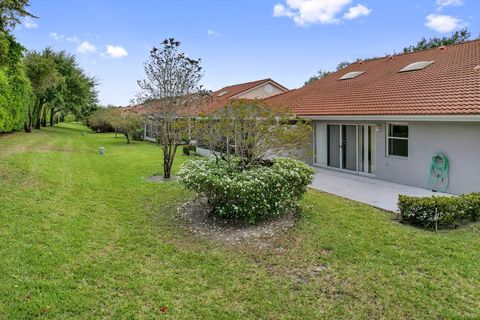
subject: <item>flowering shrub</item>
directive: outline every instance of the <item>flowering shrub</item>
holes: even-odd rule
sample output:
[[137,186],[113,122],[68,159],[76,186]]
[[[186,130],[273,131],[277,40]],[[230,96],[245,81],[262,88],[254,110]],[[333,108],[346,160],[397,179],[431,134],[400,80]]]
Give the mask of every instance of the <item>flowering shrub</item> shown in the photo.
[[295,207],[297,202],[307,190],[307,186],[311,183],[314,170],[309,166],[297,160],[286,158],[276,158],[271,166],[260,165],[244,170],[240,169],[240,160],[235,159],[231,162],[209,158],[203,158],[183,163],[179,172],[180,180],[186,187],[193,190],[207,198],[209,203],[213,208],[213,214],[221,217],[238,219],[253,223],[271,217],[278,216]]
[[476,221],[480,215],[480,193],[474,193],[453,197],[440,197],[436,196],[430,197],[414,197],[399,195],[399,205],[401,220],[416,225],[421,226],[425,228],[432,229],[455,227],[463,221],[469,220]]

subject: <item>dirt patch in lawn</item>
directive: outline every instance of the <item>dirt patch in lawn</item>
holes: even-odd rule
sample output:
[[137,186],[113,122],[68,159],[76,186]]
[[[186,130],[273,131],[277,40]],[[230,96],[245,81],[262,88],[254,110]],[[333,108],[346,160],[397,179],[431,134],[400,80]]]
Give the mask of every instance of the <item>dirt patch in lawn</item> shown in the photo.
[[146,181],[151,182],[160,183],[172,181],[176,181],[180,178],[177,176],[171,176],[170,178],[166,179],[162,176],[164,175],[154,175],[147,178]]
[[294,226],[298,220],[299,216],[298,210],[293,210],[280,217],[274,219],[261,222],[255,225],[246,224],[238,221],[234,222],[216,217],[211,214],[211,208],[208,204],[205,198],[200,197],[193,200],[179,209],[179,215],[182,223],[194,233],[205,237],[212,240],[234,245],[252,245],[259,249],[267,248],[271,246],[279,235]]

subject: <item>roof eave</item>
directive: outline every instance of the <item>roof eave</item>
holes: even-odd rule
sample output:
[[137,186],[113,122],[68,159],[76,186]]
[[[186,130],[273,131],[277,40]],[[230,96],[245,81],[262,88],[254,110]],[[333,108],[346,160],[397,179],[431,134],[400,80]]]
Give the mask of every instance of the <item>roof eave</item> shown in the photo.
[[312,120],[325,120],[362,121],[414,121],[437,122],[480,122],[480,114],[465,114],[461,115],[327,115],[323,116],[319,115],[318,116],[298,115],[300,117]]

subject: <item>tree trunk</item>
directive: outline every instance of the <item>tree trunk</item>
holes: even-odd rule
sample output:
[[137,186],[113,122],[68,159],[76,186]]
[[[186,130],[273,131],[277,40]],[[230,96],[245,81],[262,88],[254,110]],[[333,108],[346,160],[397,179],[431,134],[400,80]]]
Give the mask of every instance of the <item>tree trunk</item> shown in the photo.
[[50,126],[53,127],[54,125],[54,115],[55,113],[53,108],[51,109],[50,110]]
[[171,176],[171,171],[170,160],[168,155],[167,152],[164,152],[164,166],[163,164],[164,170],[164,177],[165,179],[169,179]]
[[127,141],[127,144],[130,144],[130,138],[128,133],[124,133],[125,136]]
[[28,107],[27,118],[27,122],[24,123],[24,129],[26,133],[31,133],[32,129],[32,111],[30,106]]
[[164,170],[164,178],[166,179],[170,179],[171,177],[171,169],[172,169],[176,153],[177,148],[177,144],[171,145],[172,144],[165,146],[162,148],[164,153],[164,166],[163,164]]
[[42,127],[46,127],[47,125],[47,108],[43,108],[42,116],[41,120],[42,124]]
[[43,109],[43,103],[39,101],[35,116],[36,117],[35,122],[35,129],[41,129],[41,117]]

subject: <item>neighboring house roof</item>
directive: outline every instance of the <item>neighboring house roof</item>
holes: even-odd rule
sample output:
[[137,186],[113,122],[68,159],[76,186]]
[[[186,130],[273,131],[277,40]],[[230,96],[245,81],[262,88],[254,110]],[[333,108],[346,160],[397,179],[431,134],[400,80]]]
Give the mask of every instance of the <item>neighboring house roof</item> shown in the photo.
[[[480,40],[476,40],[465,43],[410,53],[396,55],[353,63],[349,66],[301,88],[269,98],[264,100],[272,106],[287,106],[291,108],[293,113],[302,116],[415,115],[480,115]],[[400,72],[406,66],[416,62],[426,62],[435,61],[421,70]],[[352,72],[364,72],[360,74],[350,74],[353,78],[342,80],[338,79]]]
[[[228,86],[214,92],[207,98],[209,99],[202,100],[202,104],[206,104],[199,112],[197,108],[191,112],[194,113],[209,113],[214,112],[224,107],[233,99],[241,99],[250,97],[249,93],[253,93],[254,97],[259,99],[278,94],[280,92],[287,92],[288,89],[269,78],[245,83]],[[129,106],[124,108],[124,112],[131,112],[142,115],[156,113],[154,112],[160,110],[156,100],[152,100],[143,104]],[[272,92],[263,92],[263,96],[255,96],[254,90],[269,85],[273,86]]]
[[149,113],[149,110],[146,109],[144,105],[129,105],[131,106],[123,107],[122,110],[124,112],[130,112],[132,113],[141,115]]
[[[221,89],[216,91],[211,94],[211,101],[202,112],[207,113],[213,112],[218,110],[224,107],[233,99],[239,99],[246,98],[247,93],[261,87],[269,84],[271,85],[283,93],[288,91],[288,89],[268,77],[267,79],[265,79],[249,82],[233,85],[227,86]],[[265,93],[271,96],[277,95],[273,92],[271,94]],[[264,97],[256,97],[259,98],[266,98]]]

